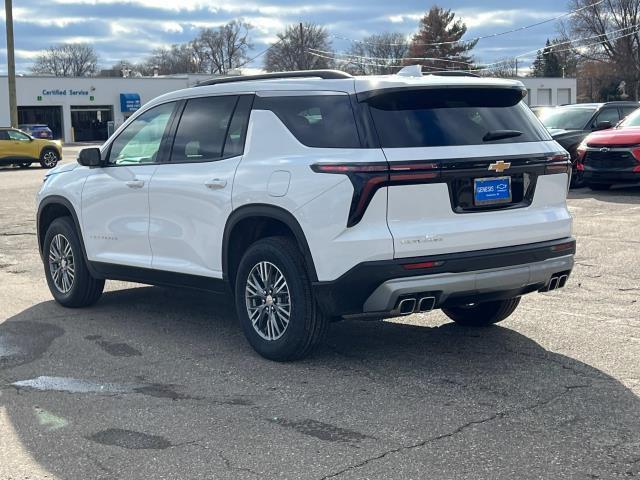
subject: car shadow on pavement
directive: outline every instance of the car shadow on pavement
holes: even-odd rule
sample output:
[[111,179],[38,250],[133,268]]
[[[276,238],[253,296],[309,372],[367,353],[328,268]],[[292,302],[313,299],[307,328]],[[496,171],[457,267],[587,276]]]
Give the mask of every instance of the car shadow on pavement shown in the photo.
[[419,323],[344,321],[333,324],[326,339],[312,358],[284,365],[262,359],[246,344],[229,300],[191,291],[143,287],[107,292],[92,309],[65,310],[51,301],[38,304],[0,323],[0,403],[2,444],[11,448],[1,468],[13,468],[16,478],[40,478],[32,472],[40,470],[61,478],[321,478],[334,476],[349,478],[607,478],[640,475],[640,399],[619,381],[584,363],[550,351],[512,329],[499,326],[481,329],[464,329],[450,323],[429,326],[419,317],[410,317]]
[[594,191],[588,188],[584,188],[572,190],[571,189],[568,195],[568,199],[579,199],[592,198],[606,202],[626,204],[640,204],[640,185],[614,185],[610,190],[602,191]]

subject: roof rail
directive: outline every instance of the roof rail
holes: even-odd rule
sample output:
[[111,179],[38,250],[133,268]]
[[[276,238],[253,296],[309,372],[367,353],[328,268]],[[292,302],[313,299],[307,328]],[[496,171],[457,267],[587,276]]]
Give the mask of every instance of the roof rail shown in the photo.
[[481,76],[477,74],[472,72],[466,71],[462,71],[446,70],[444,71],[434,71],[426,73],[429,75],[444,76],[451,76],[472,77],[478,78]]
[[197,83],[195,86],[206,86],[213,85],[246,81],[267,80],[276,79],[299,78],[343,79],[354,78],[350,74],[337,70],[308,70],[306,71],[301,71],[279,72],[242,76],[235,76],[219,78],[215,78]]

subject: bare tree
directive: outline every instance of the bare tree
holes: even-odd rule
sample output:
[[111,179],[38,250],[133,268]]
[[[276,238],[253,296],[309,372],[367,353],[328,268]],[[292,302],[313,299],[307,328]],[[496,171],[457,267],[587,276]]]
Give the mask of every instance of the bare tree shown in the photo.
[[385,33],[375,34],[366,37],[361,41],[353,44],[348,53],[349,54],[346,70],[353,74],[360,75],[382,75],[395,73],[400,69],[409,50],[409,43],[402,33],[386,32]]
[[481,76],[503,78],[513,78],[517,76],[517,59],[513,58],[505,58],[499,60],[487,68],[482,70],[479,72]]
[[621,81],[626,81],[628,91],[637,101],[640,97],[640,32],[638,28],[640,21],[640,2],[636,0],[606,0],[601,3],[594,0],[569,0],[569,8],[573,10],[584,9],[571,16],[570,20],[560,28],[562,32],[570,32],[572,37],[580,38],[593,37],[589,40],[581,43],[585,45],[598,42],[595,46],[581,48],[579,44],[573,44],[580,56],[587,60],[608,63],[616,72]]
[[31,69],[32,72],[38,74],[47,74],[62,77],[75,77],[90,76],[94,74],[97,70],[98,57],[93,47],[88,44],[81,43],[63,44],[52,46],[47,49],[40,55],[36,59]]
[[288,26],[285,31],[277,34],[278,40],[267,52],[264,59],[264,69],[271,72],[276,71],[310,70],[330,68],[333,62],[330,58],[323,57],[333,57],[333,51],[327,31],[321,26],[310,23]]
[[193,42],[192,50],[197,52],[197,57],[201,63],[201,66],[208,65],[209,73],[216,74],[228,74],[230,70],[240,67],[247,58],[247,50],[252,48],[249,38],[249,33],[252,27],[248,24],[244,22],[235,20],[227,24],[216,29],[202,29],[197,39]]

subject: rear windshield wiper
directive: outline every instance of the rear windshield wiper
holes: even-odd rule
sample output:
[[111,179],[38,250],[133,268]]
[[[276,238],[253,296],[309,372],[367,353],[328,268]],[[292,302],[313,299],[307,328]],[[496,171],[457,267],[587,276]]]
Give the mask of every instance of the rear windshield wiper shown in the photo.
[[484,135],[483,140],[485,142],[497,140],[519,136],[523,134],[523,132],[515,130],[494,130],[488,132]]

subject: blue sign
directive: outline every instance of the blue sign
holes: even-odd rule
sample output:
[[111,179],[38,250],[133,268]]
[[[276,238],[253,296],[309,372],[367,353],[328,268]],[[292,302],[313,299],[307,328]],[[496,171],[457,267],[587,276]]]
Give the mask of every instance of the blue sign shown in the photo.
[[141,106],[140,94],[135,93],[121,93],[120,96],[121,113],[128,113],[137,111]]

